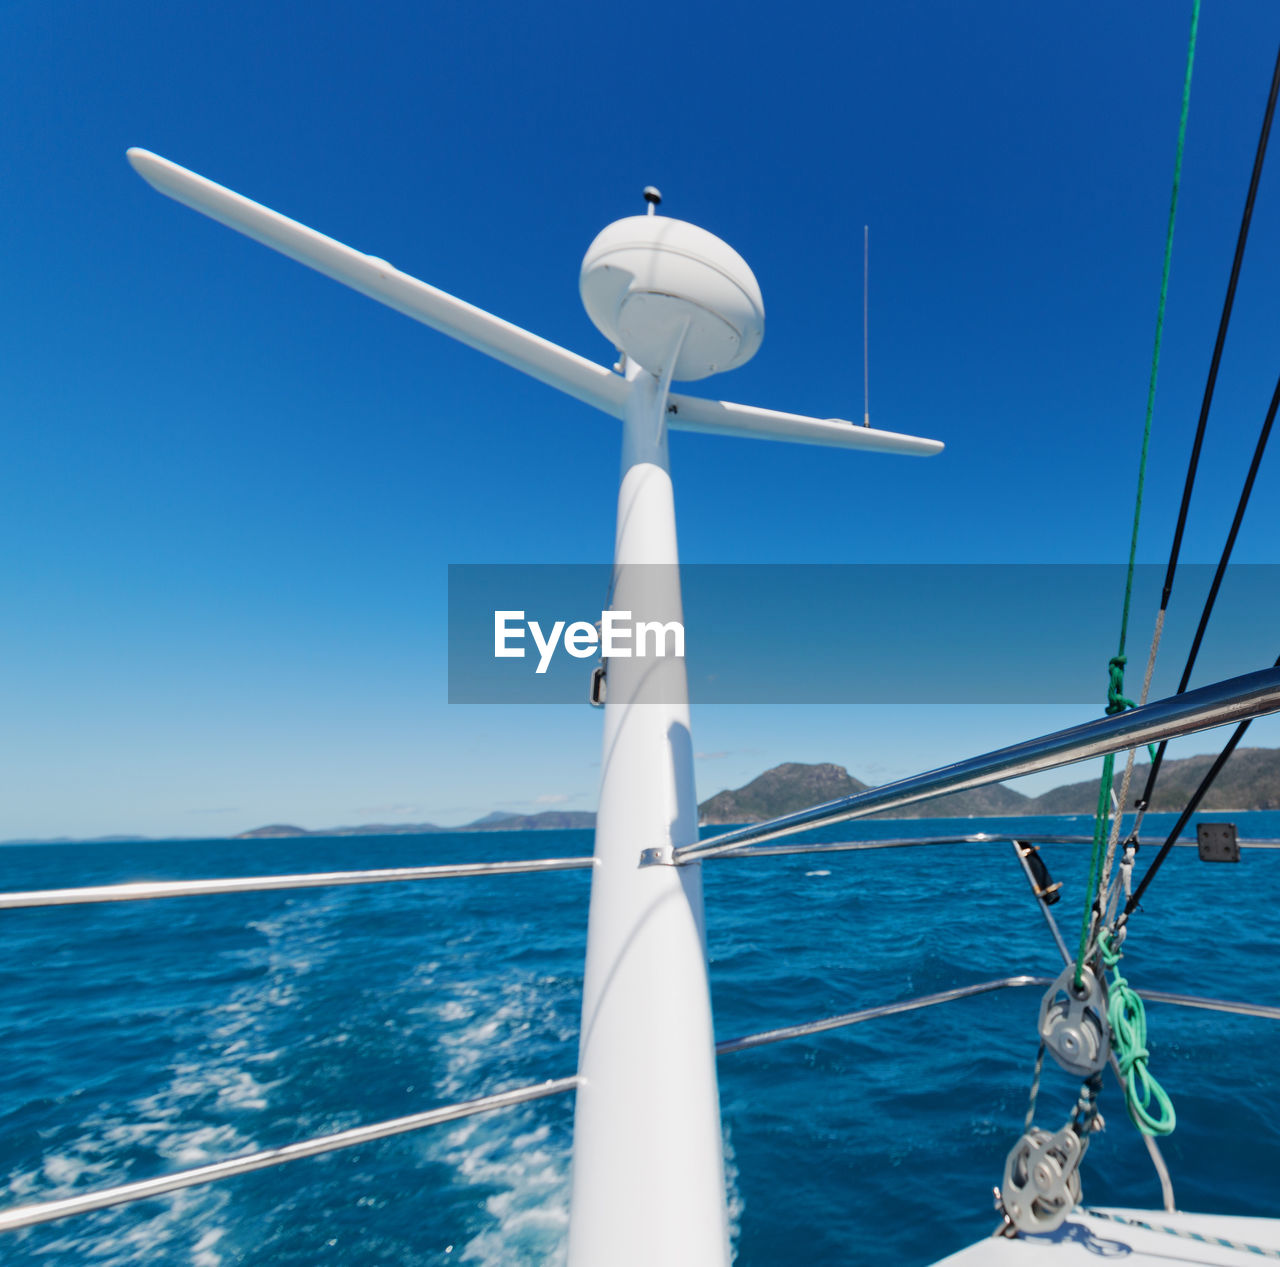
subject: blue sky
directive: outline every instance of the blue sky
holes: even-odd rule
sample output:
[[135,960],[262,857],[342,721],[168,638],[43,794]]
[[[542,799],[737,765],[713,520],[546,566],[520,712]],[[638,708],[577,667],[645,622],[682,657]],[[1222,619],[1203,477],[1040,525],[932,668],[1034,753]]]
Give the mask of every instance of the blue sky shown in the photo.
[[[926,461],[684,435],[671,445],[683,557],[701,562],[1120,562],[1127,548],[1190,5],[895,4],[626,6],[121,4],[60,8],[24,1],[7,6],[3,53],[3,440],[0,577],[0,838],[121,832],[216,836],[271,821],[466,820],[495,808],[594,807],[601,717],[586,708],[448,706],[444,607],[448,563],[599,563],[611,549],[619,445],[616,424],[157,196],[125,164],[126,147],[140,144],[599,361],[611,355],[576,296],[580,255],[604,223],[639,210],[642,185],[659,184],[665,211],[718,232],[751,262],[766,297],[767,339],[752,364],[692,390],[822,416],[859,414],[861,226],[871,224],[871,410],[876,425],[945,439],[945,455]],[[1274,4],[1208,2],[1202,16],[1141,559],[1165,557],[1280,27]],[[993,664],[992,704],[972,706],[700,708],[693,717],[702,797],[782,760],[833,760],[875,782],[1081,719],[1081,709],[1022,704]],[[1277,370],[1280,158],[1273,155],[1262,186],[1185,551],[1191,562],[1215,559]],[[1236,555],[1242,562],[1277,562],[1280,474],[1268,459]],[[1110,644],[1080,649],[1098,668],[1100,705]],[[1144,648],[1153,612],[1137,612],[1132,640]],[[1280,724],[1260,723],[1256,741],[1280,745]]]

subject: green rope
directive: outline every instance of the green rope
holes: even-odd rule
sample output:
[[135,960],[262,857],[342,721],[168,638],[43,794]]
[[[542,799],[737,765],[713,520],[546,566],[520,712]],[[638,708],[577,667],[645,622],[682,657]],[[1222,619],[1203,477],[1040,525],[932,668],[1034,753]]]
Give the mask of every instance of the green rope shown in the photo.
[[[1127,662],[1126,646],[1146,471],[1154,408],[1178,202],[1201,0],[1194,0],[1181,106],[1174,172],[1156,324],[1153,355],[1149,381],[1118,649],[1108,666],[1107,714],[1111,715],[1135,707],[1134,702],[1124,695],[1124,669]],[[1114,778],[1114,758],[1109,754],[1104,760],[1095,819],[1093,853],[1083,916],[1079,951],[1076,962],[1076,986],[1080,985],[1091,932],[1091,914],[1097,902],[1103,879],[1100,866],[1111,808],[1111,797]]]
[[[1077,989],[1081,988],[1083,980],[1083,971],[1088,952],[1093,913],[1101,880],[1100,871],[1109,813],[1114,771],[1114,753],[1104,756],[1102,777],[1100,783],[1095,819],[1089,878],[1086,890],[1086,901],[1083,914],[1079,950],[1076,958],[1074,983]],[[1109,706],[1108,713],[1113,711]]]
[[1140,1131],[1149,1136],[1164,1136],[1172,1133],[1176,1125],[1176,1113],[1168,1095],[1148,1070],[1147,1060],[1145,1007],[1141,999],[1117,969],[1121,953],[1113,948],[1111,938],[1105,934],[1099,939],[1103,964],[1114,973],[1108,988],[1108,1021],[1111,1032],[1111,1042],[1125,1090],[1126,1103],[1130,1118]]
[[1105,710],[1108,716],[1136,707],[1135,701],[1123,695],[1124,677],[1124,669],[1128,658],[1122,653],[1113,657],[1109,662],[1108,706]]
[[1117,657],[1121,662],[1120,678],[1122,683],[1126,639],[1147,461],[1155,399],[1179,193],[1200,8],[1200,0],[1193,0],[1193,7],[1182,98],[1174,171],[1151,368],[1146,405],[1145,421],[1139,468],[1121,627]]

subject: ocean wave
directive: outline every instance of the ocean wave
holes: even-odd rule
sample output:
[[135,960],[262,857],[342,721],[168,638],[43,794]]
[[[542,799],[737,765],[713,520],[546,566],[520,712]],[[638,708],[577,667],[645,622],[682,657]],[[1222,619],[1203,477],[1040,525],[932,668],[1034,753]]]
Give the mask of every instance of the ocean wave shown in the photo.
[[[457,1184],[489,1191],[483,1202],[485,1226],[470,1236],[458,1252],[458,1261],[518,1267],[562,1263],[565,1259],[570,1185],[568,1132],[546,1124],[547,1106],[533,1103],[462,1121],[428,1153],[451,1168]],[[451,1100],[483,1094],[497,1077],[510,1084],[509,1070],[564,1056],[565,1025],[545,979],[529,976],[488,984],[455,986],[452,996],[441,1000],[433,1008],[439,1029],[435,1048],[444,1059],[433,1086],[442,1099]],[[547,1071],[532,1077],[558,1076],[561,1070]]]

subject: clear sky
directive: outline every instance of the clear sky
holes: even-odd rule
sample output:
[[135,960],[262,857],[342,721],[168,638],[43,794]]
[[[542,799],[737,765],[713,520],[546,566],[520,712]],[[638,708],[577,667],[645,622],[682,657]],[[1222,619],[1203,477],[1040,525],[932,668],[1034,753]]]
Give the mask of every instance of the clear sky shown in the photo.
[[[3,58],[0,526],[0,838],[115,833],[221,835],[269,822],[464,821],[493,809],[594,808],[601,715],[584,707],[447,705],[445,575],[448,563],[600,563],[612,548],[618,425],[158,196],[129,169],[123,151],[140,144],[598,361],[612,360],[576,296],[581,253],[606,222],[639,211],[645,183],[662,187],[665,213],[700,223],[736,246],[759,276],[767,311],[766,341],[752,364],[692,390],[822,416],[861,416],[861,227],[871,225],[871,413],[875,425],[945,439],[947,452],[928,461],[690,435],[672,439],[682,555],[697,562],[1119,563],[1126,555],[1191,4],[575,4],[154,4],[60,5],[18,0],[5,6]],[[1201,24],[1141,558],[1165,558],[1280,29],[1275,3],[1207,0]],[[832,760],[875,782],[1085,718],[1089,709],[1027,705],[993,662],[988,705],[700,707],[693,716],[701,797],[780,762]],[[1280,153],[1265,173],[1187,539],[1189,561],[1215,559],[1279,365]],[[1236,556],[1254,564],[1280,562],[1279,457],[1265,464]],[[1111,640],[1079,651],[1098,671],[1100,712]],[[1204,682],[1232,633],[1222,628],[1201,659]],[[1131,639],[1142,656],[1154,612],[1139,610]],[[1280,744],[1280,724],[1258,724],[1257,742]],[[952,654],[940,620],[936,656]],[[1171,673],[1185,648],[1165,646]]]

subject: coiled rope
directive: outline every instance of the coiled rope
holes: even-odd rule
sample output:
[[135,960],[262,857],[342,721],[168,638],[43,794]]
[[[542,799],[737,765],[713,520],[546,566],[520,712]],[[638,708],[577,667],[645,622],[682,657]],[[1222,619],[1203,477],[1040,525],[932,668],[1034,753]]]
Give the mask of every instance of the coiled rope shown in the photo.
[[1145,1005],[1118,970],[1121,953],[1109,934],[1100,937],[1099,947],[1103,963],[1113,974],[1108,990],[1108,1022],[1111,1032],[1111,1042],[1125,1091],[1126,1105],[1130,1118],[1139,1130],[1148,1136],[1164,1136],[1172,1133],[1176,1125],[1176,1114],[1170,1098],[1147,1068],[1148,1055]]

